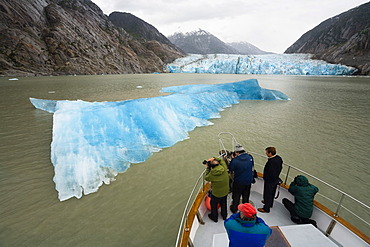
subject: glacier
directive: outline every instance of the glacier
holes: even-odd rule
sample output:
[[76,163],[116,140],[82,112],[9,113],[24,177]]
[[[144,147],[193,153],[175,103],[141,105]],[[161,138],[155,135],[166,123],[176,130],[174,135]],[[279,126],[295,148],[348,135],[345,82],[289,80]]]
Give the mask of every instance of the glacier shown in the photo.
[[339,64],[331,64],[321,60],[313,60],[311,54],[278,54],[256,55],[213,54],[204,55],[196,54],[190,54],[189,56],[177,59],[172,63],[167,64],[165,70],[170,73],[201,73],[224,74],[255,74],[308,75],[350,75],[358,71],[355,68]]
[[59,200],[63,201],[73,197],[80,198],[84,195],[96,192],[102,184],[109,184],[118,174],[127,170],[131,164],[145,161],[152,154],[188,138],[188,132],[197,127],[212,125],[209,119],[220,117],[219,111],[238,103],[242,100],[290,100],[285,94],[276,90],[263,89],[259,85],[257,80],[252,79],[238,82],[208,85],[204,84],[177,86],[162,88],[161,92],[172,93],[168,95],[150,98],[144,98],[113,102],[90,102],[79,100],[49,100],[30,98],[30,102],[38,109],[53,113],[53,130],[51,148],[51,159],[55,173],[54,180]]

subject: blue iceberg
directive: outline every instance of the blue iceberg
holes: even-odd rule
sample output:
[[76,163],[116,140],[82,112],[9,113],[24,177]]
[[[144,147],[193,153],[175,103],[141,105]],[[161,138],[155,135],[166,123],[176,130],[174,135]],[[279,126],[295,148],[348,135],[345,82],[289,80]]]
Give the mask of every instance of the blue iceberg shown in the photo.
[[219,112],[225,108],[237,103],[241,100],[289,100],[287,96],[280,91],[264,89],[259,86],[256,79],[232,83],[211,85],[188,85],[163,88],[161,92],[170,92],[170,95],[151,98],[146,98],[114,102],[96,102],[57,100],[47,100],[30,98],[31,103],[37,108],[48,112],[53,113],[53,133],[51,147],[51,159],[55,172],[54,180],[60,201],[66,200],[73,197],[79,198],[90,193],[96,192],[103,183],[108,184],[113,181],[116,175],[127,170],[131,163],[139,163],[145,161],[153,153],[188,138],[188,132],[197,127],[211,125],[210,119],[220,117]]
[[210,54],[206,55],[192,54],[186,57],[177,59],[172,63],[166,65],[166,70],[171,73],[201,73],[224,74],[272,74],[295,75],[351,75],[358,69],[340,64],[331,64],[321,60],[312,60],[310,54],[279,54],[257,55],[245,55],[223,54]]

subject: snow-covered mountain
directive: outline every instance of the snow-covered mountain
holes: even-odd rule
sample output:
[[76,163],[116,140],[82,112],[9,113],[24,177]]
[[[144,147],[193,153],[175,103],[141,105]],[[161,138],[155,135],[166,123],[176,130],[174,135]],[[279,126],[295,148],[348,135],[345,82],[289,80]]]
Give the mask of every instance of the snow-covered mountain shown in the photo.
[[267,52],[262,50],[255,46],[247,42],[233,42],[231,43],[225,43],[229,46],[235,49],[240,53],[238,54],[247,55],[259,55],[268,54],[272,54],[271,52]]
[[238,54],[239,52],[235,49],[229,46],[215,36],[205,30],[199,29],[198,31],[194,31],[185,33],[186,34],[180,33],[176,33],[168,37],[171,42],[183,51],[190,54]]

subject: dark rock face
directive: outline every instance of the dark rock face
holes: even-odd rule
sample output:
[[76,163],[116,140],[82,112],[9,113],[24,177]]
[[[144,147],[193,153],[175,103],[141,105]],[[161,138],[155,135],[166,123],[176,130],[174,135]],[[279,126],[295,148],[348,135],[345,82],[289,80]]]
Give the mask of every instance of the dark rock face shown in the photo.
[[183,55],[183,52],[173,44],[162,34],[153,26],[149,24],[137,17],[129,13],[113,12],[107,17],[115,26],[123,28],[126,31],[131,35],[139,40],[144,43],[147,48],[152,51],[158,56],[159,56],[164,63],[168,63],[179,57]]
[[54,75],[77,74],[109,74],[132,73],[150,73],[155,71],[162,72],[164,63],[172,60],[184,55],[173,47],[154,40],[139,40],[128,33],[122,28],[117,27],[111,23],[98,6],[89,0],[2,0],[0,4],[0,75],[16,76],[21,75]]
[[196,31],[184,34],[182,33],[176,33],[168,37],[169,40],[183,51],[190,54],[240,54],[237,50],[227,45],[216,37],[208,32],[203,30],[198,30],[200,31]]
[[348,65],[359,69],[358,74],[370,75],[370,2],[350,10],[323,22],[313,29],[306,33],[290,47],[284,53],[310,53],[315,55],[314,58],[321,59],[333,63],[338,63]]

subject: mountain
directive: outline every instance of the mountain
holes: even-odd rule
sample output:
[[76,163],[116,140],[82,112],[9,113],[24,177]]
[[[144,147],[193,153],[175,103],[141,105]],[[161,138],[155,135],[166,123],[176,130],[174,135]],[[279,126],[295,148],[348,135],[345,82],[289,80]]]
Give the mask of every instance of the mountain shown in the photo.
[[[123,28],[127,32],[134,37],[140,40],[143,40],[148,43],[148,47],[152,48],[153,51],[156,51],[155,46],[161,46],[166,45],[166,47],[170,51],[175,55],[182,52],[175,45],[170,42],[170,40],[161,33],[153,26],[147,23],[141,19],[129,13],[121,12],[113,12],[107,17],[115,26]],[[166,53],[161,53],[159,49],[156,53],[165,63],[172,62],[174,57],[175,56],[170,56]]]
[[[163,43],[157,39],[153,39],[148,36],[139,38],[120,27],[115,26],[102,11],[99,7],[89,0],[1,0],[0,5],[0,75],[14,76],[84,74],[150,73],[163,70],[164,63],[183,56],[183,53],[167,42]],[[150,30],[154,37],[155,30]],[[157,37],[161,36],[157,30]]]
[[306,33],[284,52],[287,53],[309,53],[314,54],[314,58],[324,60],[328,62],[345,64],[359,69],[358,74],[370,75],[370,2],[368,2],[334,17],[326,20],[311,30]]
[[260,50],[259,48],[247,42],[233,42],[231,43],[225,43],[229,46],[237,50],[239,54],[248,55],[258,55],[269,54],[273,54],[273,53]]
[[185,33],[186,34],[180,33],[176,33],[168,37],[169,40],[183,51],[190,54],[238,54],[239,52],[235,49],[229,46],[219,39],[210,33],[204,30],[199,29],[198,31],[194,31]]

